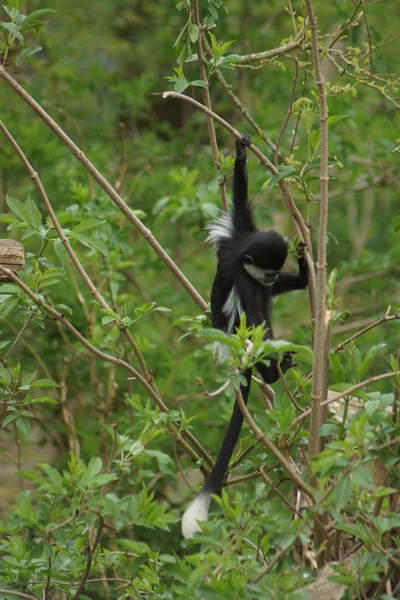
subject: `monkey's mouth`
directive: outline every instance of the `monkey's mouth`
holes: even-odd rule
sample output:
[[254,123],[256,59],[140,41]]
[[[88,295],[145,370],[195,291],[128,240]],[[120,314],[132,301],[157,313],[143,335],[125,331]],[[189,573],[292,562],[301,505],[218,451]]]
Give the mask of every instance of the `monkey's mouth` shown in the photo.
[[276,281],[278,277],[278,274],[268,274],[267,276],[266,274],[263,280],[264,285],[269,286],[273,285]]

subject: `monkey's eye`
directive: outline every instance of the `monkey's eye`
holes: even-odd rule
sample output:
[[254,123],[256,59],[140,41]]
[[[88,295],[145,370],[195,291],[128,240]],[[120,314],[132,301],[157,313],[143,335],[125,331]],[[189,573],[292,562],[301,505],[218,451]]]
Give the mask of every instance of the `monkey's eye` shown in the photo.
[[254,263],[254,258],[249,255],[245,255],[243,260],[244,264],[246,264],[250,265]]

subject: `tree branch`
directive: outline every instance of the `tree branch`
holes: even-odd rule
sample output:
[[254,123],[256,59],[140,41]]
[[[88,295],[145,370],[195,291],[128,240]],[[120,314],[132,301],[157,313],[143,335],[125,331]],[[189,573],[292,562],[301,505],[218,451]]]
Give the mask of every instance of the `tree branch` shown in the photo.
[[150,231],[140,220],[114,189],[78,147],[48,114],[17,82],[10,74],[6,72],[4,66],[0,65],[0,76],[38,115],[71,152],[75,157],[81,163],[138,232],[150,245],[159,257],[173,274],[200,308],[203,312],[207,307],[206,303],[175,263],[165,251]]

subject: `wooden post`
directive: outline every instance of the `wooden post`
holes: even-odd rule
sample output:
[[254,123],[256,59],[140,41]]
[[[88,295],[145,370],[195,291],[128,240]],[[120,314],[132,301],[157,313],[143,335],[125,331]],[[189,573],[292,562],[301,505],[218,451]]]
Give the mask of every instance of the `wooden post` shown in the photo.
[[[0,265],[10,269],[15,272],[15,271],[23,269],[25,265],[25,254],[23,245],[19,241],[0,239]],[[0,282],[11,281],[6,275],[0,274]]]

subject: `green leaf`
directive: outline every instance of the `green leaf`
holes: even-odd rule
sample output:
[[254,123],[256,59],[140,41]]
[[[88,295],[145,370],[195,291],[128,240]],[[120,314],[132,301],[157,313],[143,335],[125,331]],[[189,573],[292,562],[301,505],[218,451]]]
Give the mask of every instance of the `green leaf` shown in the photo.
[[278,168],[279,172],[270,179],[267,186],[270,190],[277,183],[283,180],[293,174],[297,172],[297,169],[293,167],[285,166],[281,166],[281,164]]
[[49,388],[60,387],[59,384],[54,381],[50,379],[40,379],[32,383],[31,387],[34,388]]
[[21,431],[24,435],[28,436],[30,432],[31,428],[30,422],[28,420],[21,417],[17,417],[19,418],[16,421],[16,425],[20,432]]
[[52,467],[46,463],[37,463],[37,466],[45,472],[49,478],[54,487],[59,490],[61,487],[62,483],[62,479],[59,473]]
[[42,216],[39,210],[36,205],[30,197],[29,194],[25,202],[25,210],[28,224],[32,227],[37,230],[40,226],[42,222]]
[[230,336],[222,331],[217,329],[213,329],[209,328],[210,329],[205,329],[200,333],[199,336],[208,340],[218,342],[226,345],[229,347],[239,350],[242,346],[242,342],[236,337]]
[[87,219],[73,228],[71,232],[72,234],[81,232],[89,230],[99,226],[100,225],[106,222],[105,220],[91,219]]
[[35,371],[31,373],[24,376],[21,382],[21,386],[29,386],[34,380],[37,374],[37,371]]
[[38,398],[33,398],[31,401],[32,404],[39,403],[45,403],[57,405],[58,403],[58,401],[52,398],[48,397],[40,397]]
[[44,15],[52,13],[56,13],[57,11],[52,9],[46,8],[42,8],[44,9],[39,9],[32,12],[25,16],[24,23],[28,22]]
[[90,461],[88,467],[88,476],[90,479],[96,476],[101,471],[103,467],[103,463],[101,459],[98,457],[93,457]]
[[8,31],[8,32],[22,43],[23,43],[24,39],[22,34],[20,32],[15,23],[1,22],[0,23],[0,27],[4,30]]
[[18,413],[13,413],[4,418],[4,419],[2,423],[2,428],[6,427],[9,423],[15,420],[20,417],[19,416]]
[[206,88],[208,87],[208,83],[202,80],[193,80],[195,81],[191,81],[190,84],[191,86],[198,87]]
[[192,43],[196,43],[197,41],[199,32],[198,27],[197,25],[193,23],[189,23],[188,29],[189,31],[189,36],[190,40]]
[[365,410],[369,416],[371,416],[379,409],[380,405],[380,400],[371,400],[366,402],[364,406]]
[[67,251],[65,247],[60,238],[56,238],[53,242],[54,250],[63,268],[64,266],[65,268],[65,264],[68,257],[69,256]]
[[349,115],[345,115],[347,114],[343,115],[333,115],[329,117],[327,122],[330,127],[332,126],[339,121],[343,119],[348,118]]
[[19,297],[17,296],[6,296],[1,300],[0,298],[0,320],[1,320],[8,316],[9,313],[18,305],[19,301]]
[[19,54],[18,58],[27,58],[27,57],[37,53],[42,50],[42,47],[40,46],[34,46],[30,48],[24,48]]
[[181,79],[177,81],[174,86],[174,90],[179,93],[183,93],[187,88],[191,84],[185,79]]
[[15,198],[13,198],[8,195],[6,195],[6,202],[9,207],[20,220],[24,222],[28,222],[26,211],[25,207],[22,202]]
[[135,554],[146,554],[151,552],[151,549],[146,543],[127,539],[115,539],[114,541],[121,547]]
[[342,509],[347,503],[352,493],[352,482],[348,476],[343,476],[335,486],[333,493],[334,503],[335,508]]

